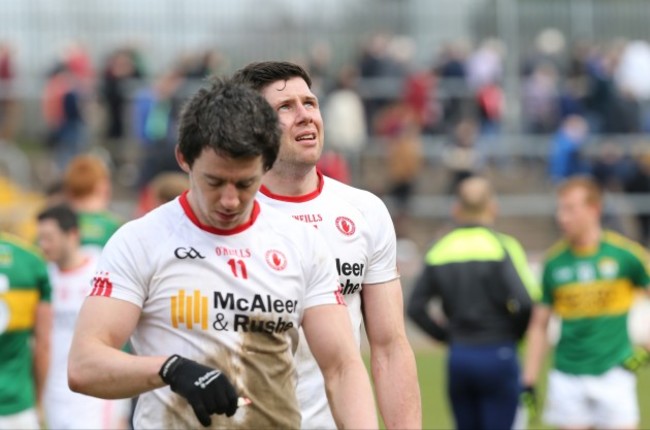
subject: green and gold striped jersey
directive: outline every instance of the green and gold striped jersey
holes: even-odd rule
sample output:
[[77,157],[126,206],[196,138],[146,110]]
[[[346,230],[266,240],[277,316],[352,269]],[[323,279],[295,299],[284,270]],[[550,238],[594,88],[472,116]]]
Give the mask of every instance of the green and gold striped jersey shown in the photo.
[[561,319],[561,329],[560,338],[555,350],[555,368],[566,373],[578,375],[599,375],[619,364],[633,352],[627,328],[628,313],[634,301],[636,288],[646,288],[650,282],[648,271],[648,255],[640,245],[614,232],[604,231],[597,247],[590,249],[572,249],[566,241],[560,241],[551,248],[545,258],[542,281],[543,294],[542,302],[550,306]]
[[45,263],[37,249],[16,237],[0,233],[0,415],[10,415],[32,407],[35,403],[35,384],[33,376],[32,352],[30,342],[36,320],[36,311],[39,301],[51,301],[51,288]]

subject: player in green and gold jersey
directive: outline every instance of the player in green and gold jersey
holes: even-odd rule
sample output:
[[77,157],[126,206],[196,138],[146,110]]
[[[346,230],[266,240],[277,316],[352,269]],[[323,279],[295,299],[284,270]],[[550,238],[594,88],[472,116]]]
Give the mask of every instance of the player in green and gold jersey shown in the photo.
[[548,324],[552,313],[560,318],[561,324],[559,340],[555,348],[553,367],[549,374],[545,421],[561,428],[598,428],[633,429],[638,426],[639,416],[635,374],[624,367],[634,355],[627,324],[628,314],[638,290],[649,285],[648,256],[642,246],[631,240],[601,227],[602,196],[599,188],[592,179],[585,177],[572,177],[558,187],[556,217],[564,237],[548,251],[544,262],[542,280],[543,293],[542,302],[534,311],[529,333],[528,352],[524,374],[524,385],[534,386],[546,351]]
[[45,263],[37,249],[18,238],[4,233],[0,233],[0,429],[28,429],[38,428],[38,419],[36,411],[37,400],[42,392],[48,366],[51,319],[51,288]]

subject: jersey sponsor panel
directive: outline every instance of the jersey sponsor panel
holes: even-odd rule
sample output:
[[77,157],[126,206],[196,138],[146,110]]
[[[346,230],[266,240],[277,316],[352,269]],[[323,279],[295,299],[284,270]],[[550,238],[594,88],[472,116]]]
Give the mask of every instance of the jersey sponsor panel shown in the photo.
[[[290,299],[284,300],[276,298],[269,294],[254,294],[252,299],[238,296],[231,292],[227,293],[215,291],[212,300],[207,296],[201,294],[201,290],[194,290],[192,293],[182,289],[170,298],[170,315],[172,327],[177,328],[183,326],[190,330],[194,328],[204,330],[208,330],[210,326],[217,331],[239,331],[246,332],[250,331],[279,333],[295,327],[294,322],[282,317],[283,313],[294,314],[299,310],[298,300]],[[233,313],[231,317],[227,317],[227,312]]]
[[581,284],[570,284],[564,285],[554,291],[554,299],[553,309],[561,318],[570,319],[611,315],[618,315],[627,313],[632,306],[635,296],[633,287],[628,280],[621,279],[613,281],[606,280],[602,281],[595,281],[586,286]]

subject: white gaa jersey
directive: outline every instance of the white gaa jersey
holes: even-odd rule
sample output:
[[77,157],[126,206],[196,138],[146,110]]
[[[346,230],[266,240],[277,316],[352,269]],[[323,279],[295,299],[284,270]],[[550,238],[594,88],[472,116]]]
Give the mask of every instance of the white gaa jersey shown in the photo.
[[[362,320],[361,303],[361,288],[374,288],[373,284],[388,282],[399,277],[396,260],[396,237],[391,217],[384,203],[372,193],[352,187],[319,173],[319,185],[317,190],[307,195],[296,197],[275,195],[262,186],[259,199],[300,221],[313,225],[322,233],[334,255],[341,289],[348,307],[356,339],[359,344]],[[326,397],[323,377],[307,345],[301,330],[301,340],[296,356],[298,371],[298,395],[302,416],[302,429],[336,428]]]
[[125,424],[130,400],[105,400],[73,392],[68,388],[67,368],[69,351],[78,314],[84,300],[91,290],[91,282],[97,266],[96,255],[87,255],[83,266],[72,270],[62,271],[53,263],[48,264],[48,270],[53,292],[52,297],[53,323],[51,333],[51,352],[49,368],[44,393],[44,408],[48,429],[113,429]]
[[[301,422],[295,389],[295,367],[293,356],[304,311],[310,307],[326,304],[344,304],[338,290],[333,258],[324,241],[313,229],[268,206],[255,202],[251,218],[247,223],[232,230],[221,230],[202,225],[190,207],[186,194],[125,225],[116,232],[105,246],[94,281],[92,295],[112,297],[130,302],[142,308],[139,322],[130,339],[136,354],[146,356],[168,356],[176,354],[219,369],[227,375],[241,396],[251,398],[252,404],[239,408],[235,416],[212,415],[212,428],[298,428]],[[188,402],[167,387],[141,394],[135,412],[134,428],[201,428]]]

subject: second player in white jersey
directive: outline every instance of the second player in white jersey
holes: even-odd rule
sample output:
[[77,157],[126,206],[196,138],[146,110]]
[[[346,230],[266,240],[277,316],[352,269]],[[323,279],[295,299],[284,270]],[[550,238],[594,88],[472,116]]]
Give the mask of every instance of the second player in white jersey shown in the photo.
[[[340,289],[347,304],[357,342],[360,343],[362,321],[361,294],[363,288],[373,288],[373,284],[385,283],[399,277],[396,264],[396,239],[389,213],[383,202],[376,196],[366,191],[357,189],[325,176],[319,172],[319,186],[314,192],[304,196],[292,197],[275,195],[262,185],[258,199],[280,210],[295,219],[312,225],[317,228],[327,242],[334,255],[339,278]],[[303,417],[303,425],[308,424],[309,428],[333,428],[335,424],[328,406],[323,378],[303,336],[296,355],[298,372],[298,391]]]
[[91,290],[91,281],[95,272],[97,261],[95,254],[88,254],[83,265],[74,269],[62,271],[53,262],[47,266],[53,290],[52,304],[53,312],[50,364],[44,394],[44,410],[48,428],[55,429],[110,429],[125,428],[130,400],[105,400],[73,392],[68,388],[67,373],[68,355],[78,314],[84,300]]
[[[329,400],[338,428],[377,428],[377,420],[370,381],[354,339],[351,322],[338,287],[334,259],[322,237],[311,228],[255,200],[264,175],[273,165],[279,152],[281,135],[276,112],[261,95],[232,79],[215,78],[187,101],[180,115],[175,155],[179,165],[189,176],[190,190],[179,199],[121,227],[104,249],[91,296],[84,301],[70,352],[69,383],[73,390],[105,398],[119,398],[141,395],[136,414],[136,428],[196,428],[200,425],[216,428],[298,428],[301,423],[295,389],[295,366],[292,354],[299,325],[304,332],[326,382]],[[117,348],[130,337],[137,355],[127,354]]]
[[[295,390],[295,371],[293,356],[304,309],[317,305],[342,303],[332,266],[334,262],[325,242],[304,226],[272,208],[255,203],[250,221],[234,229],[222,230],[201,224],[183,194],[180,198],[156,209],[140,219],[130,222],[115,234],[104,250],[92,295],[107,296],[128,301],[142,308],[141,321],[130,339],[137,355],[169,355],[179,352],[186,357],[215,367],[226,373],[241,396],[253,400],[251,405],[239,408],[235,417],[215,416],[212,425],[230,428],[274,427],[293,428],[299,427],[300,417]],[[166,387],[141,394],[135,413],[135,428],[190,428],[198,424],[189,404]],[[172,231],[168,237],[160,237],[159,231]]]

